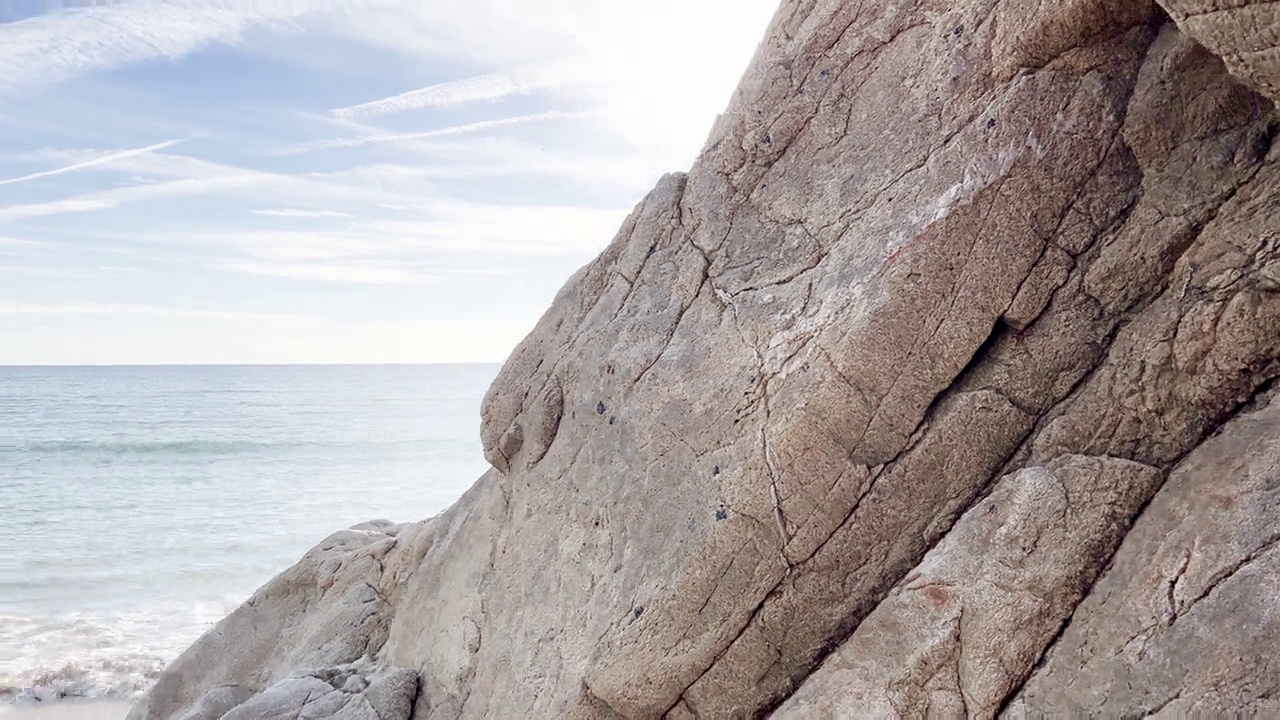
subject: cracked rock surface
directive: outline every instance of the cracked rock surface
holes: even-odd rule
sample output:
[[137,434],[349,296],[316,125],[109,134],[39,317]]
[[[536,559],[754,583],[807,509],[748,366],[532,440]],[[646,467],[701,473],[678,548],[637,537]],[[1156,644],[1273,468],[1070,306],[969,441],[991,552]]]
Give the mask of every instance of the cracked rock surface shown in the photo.
[[414,677],[412,701],[370,707],[379,720],[474,717],[781,717],[1276,714],[1276,617],[1280,409],[1268,402],[1280,368],[1280,158],[1274,1],[786,0],[693,169],[662,178],[599,257],[574,275],[501,372],[483,403],[481,435],[491,468],[451,510],[418,524],[371,523],[333,535],[179,657],[133,714],[135,720],[348,712],[327,709],[350,692],[298,669],[365,663],[361,678],[404,671]]

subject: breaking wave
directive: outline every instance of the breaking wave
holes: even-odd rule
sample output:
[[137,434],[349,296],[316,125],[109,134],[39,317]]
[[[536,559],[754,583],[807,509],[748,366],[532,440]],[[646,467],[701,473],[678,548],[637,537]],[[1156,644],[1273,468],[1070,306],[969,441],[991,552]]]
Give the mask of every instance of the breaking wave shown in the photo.
[[148,689],[168,663],[238,604],[229,597],[222,602],[162,608],[109,615],[75,614],[46,619],[0,614],[0,701],[16,702],[84,698],[132,700]]

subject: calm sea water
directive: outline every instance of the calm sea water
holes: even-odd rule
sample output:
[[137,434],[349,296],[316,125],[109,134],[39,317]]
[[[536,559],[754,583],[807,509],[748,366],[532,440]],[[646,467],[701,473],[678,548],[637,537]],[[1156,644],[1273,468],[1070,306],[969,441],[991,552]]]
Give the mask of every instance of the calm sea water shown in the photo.
[[480,400],[498,369],[497,365],[444,366],[0,368],[0,697],[47,692],[57,686],[74,694],[131,696],[208,627],[331,532],[369,519],[416,520],[438,513],[460,496],[485,469],[478,437]]

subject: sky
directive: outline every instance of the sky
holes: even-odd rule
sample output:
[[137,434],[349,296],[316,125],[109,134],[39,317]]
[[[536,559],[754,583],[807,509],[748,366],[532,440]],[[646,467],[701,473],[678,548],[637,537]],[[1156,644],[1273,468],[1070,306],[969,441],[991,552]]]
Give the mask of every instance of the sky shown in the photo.
[[0,364],[500,362],[530,330],[567,278],[606,246],[629,211],[664,172],[688,169],[741,76],[776,6],[776,0],[317,0],[135,0],[83,2],[0,0]]

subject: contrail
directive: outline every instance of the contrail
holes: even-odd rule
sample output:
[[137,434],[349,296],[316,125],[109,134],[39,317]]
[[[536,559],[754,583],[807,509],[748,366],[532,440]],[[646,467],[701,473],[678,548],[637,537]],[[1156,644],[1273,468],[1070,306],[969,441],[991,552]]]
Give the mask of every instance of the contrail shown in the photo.
[[495,102],[517,95],[523,95],[580,83],[590,78],[590,72],[581,65],[586,60],[578,59],[577,62],[570,61],[523,67],[441,83],[382,99],[330,110],[331,115],[340,119],[349,120],[427,108],[458,107],[480,102]]
[[407,134],[366,135],[354,138],[333,139],[308,142],[289,146],[272,151],[271,155],[294,155],[319,150],[362,146],[374,143],[407,141],[476,133],[491,129],[520,124],[561,120],[571,120],[594,116],[593,111],[549,111],[543,113],[480,121],[463,125]]
[[145,147],[120,151],[92,159],[58,168],[9,179],[0,180],[0,186],[13,184],[58,175],[149,153],[166,148],[182,141],[179,138]]

